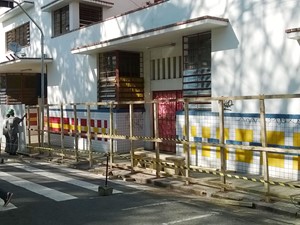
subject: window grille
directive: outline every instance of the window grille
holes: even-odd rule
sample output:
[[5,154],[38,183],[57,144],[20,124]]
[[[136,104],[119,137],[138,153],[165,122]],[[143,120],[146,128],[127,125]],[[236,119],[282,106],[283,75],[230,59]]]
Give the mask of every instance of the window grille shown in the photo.
[[93,6],[89,5],[81,4],[79,5],[80,15],[80,27],[86,26],[94,23],[99,22],[103,20],[103,12],[102,7]]
[[99,54],[99,75],[97,88],[99,93],[97,93],[99,102],[108,101],[135,101],[144,100],[144,90],[143,67],[143,57],[142,53],[136,52],[116,51]]
[[53,12],[53,20],[54,36],[57,36],[69,32],[69,7],[68,5],[64,7],[57,10]]
[[[183,37],[183,71],[183,97],[211,97],[211,32],[205,33],[192,35]],[[189,104],[190,108],[206,110],[211,110],[210,102],[201,103],[197,104]]]
[[6,33],[6,47],[8,51],[8,44],[12,42],[16,42],[17,43],[23,47],[31,45],[30,44],[30,23],[28,22],[14,29],[7,32]]

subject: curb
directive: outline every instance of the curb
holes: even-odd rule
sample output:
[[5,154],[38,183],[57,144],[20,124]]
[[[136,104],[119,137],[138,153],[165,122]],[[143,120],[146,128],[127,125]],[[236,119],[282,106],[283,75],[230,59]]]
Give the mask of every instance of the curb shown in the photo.
[[200,185],[195,185],[185,186],[182,182],[174,180],[170,182],[164,178],[158,178],[149,183],[151,183],[156,186],[164,188],[169,188],[169,189],[181,191],[185,193],[190,193],[199,196],[205,197],[209,197],[209,200],[215,201],[218,203],[238,206],[265,210],[270,212],[288,216],[291,216],[296,218],[300,218],[300,209],[293,205],[284,202],[280,202],[270,203],[264,202],[258,197],[251,197],[247,198],[243,197],[238,193],[232,191],[228,193],[220,192],[215,188],[204,187]]

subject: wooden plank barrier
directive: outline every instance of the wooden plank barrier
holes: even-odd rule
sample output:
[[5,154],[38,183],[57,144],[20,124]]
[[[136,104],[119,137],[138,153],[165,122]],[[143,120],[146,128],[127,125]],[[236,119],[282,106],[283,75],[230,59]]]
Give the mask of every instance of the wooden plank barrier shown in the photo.
[[[183,156],[168,156],[170,157],[166,157],[165,159],[168,163],[168,161],[174,164],[175,168],[173,169],[172,170],[173,170],[172,174],[177,175],[181,175],[183,176],[185,172],[186,171],[182,168],[185,166],[185,157]],[[171,171],[171,169],[169,168],[165,168],[165,170],[166,172]]]
[[134,155],[133,166],[134,167],[138,166],[139,163],[141,167],[146,167],[145,162],[143,160],[147,155],[147,153],[142,151],[134,151]]

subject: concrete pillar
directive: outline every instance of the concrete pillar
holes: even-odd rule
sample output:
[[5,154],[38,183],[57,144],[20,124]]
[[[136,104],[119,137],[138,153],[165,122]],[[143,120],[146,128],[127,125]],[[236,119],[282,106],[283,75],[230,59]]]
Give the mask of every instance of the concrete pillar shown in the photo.
[[80,25],[79,20],[80,20],[79,11],[79,2],[70,2],[69,7],[69,23],[70,27],[69,29],[71,30],[78,29]]

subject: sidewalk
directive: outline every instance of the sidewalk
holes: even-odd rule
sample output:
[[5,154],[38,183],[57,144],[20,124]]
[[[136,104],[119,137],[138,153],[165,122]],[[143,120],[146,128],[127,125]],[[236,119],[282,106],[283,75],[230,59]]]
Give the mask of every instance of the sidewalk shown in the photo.
[[[135,167],[132,173],[129,160],[122,158],[116,158],[112,168],[109,169],[109,179],[122,179],[129,182],[134,182],[142,184],[148,184],[170,189],[175,193],[178,191],[184,193],[189,193],[208,198],[218,204],[227,205],[225,204],[236,205],[242,207],[256,208],[270,211],[276,213],[300,218],[300,189],[296,188],[284,187],[276,185],[270,185],[270,193],[269,202],[266,201],[265,188],[263,183],[231,178],[226,178],[226,191],[222,191],[222,187],[220,177],[215,175],[201,173],[191,172],[189,181],[191,182],[187,185],[184,177],[178,176],[171,176],[163,172],[161,173],[161,177],[157,178],[155,174],[155,170],[147,168]],[[83,162],[75,163],[73,161],[54,159],[52,162],[62,163],[70,167],[88,171],[105,175],[106,167],[106,158],[103,158],[103,162],[97,164],[90,168],[88,162]],[[285,183],[289,181],[276,179],[276,181]],[[299,185],[300,182],[290,182],[290,183]],[[291,196],[294,196],[294,201],[291,200]]]
[[[231,178],[226,178],[226,191],[222,190],[225,188],[221,184],[220,176],[208,174],[191,172],[188,185],[184,177],[178,176],[171,176],[162,172],[161,177],[157,178],[153,169],[136,167],[132,173],[129,160],[116,158],[112,168],[109,168],[109,179],[122,179],[129,182],[134,182],[142,184],[148,184],[170,189],[175,192],[188,193],[209,198],[209,201],[224,205],[228,204],[243,207],[256,208],[270,211],[276,213],[300,218],[300,189],[296,188],[284,187],[276,185],[270,185],[270,193],[269,202],[266,201],[265,188],[263,183]],[[21,155],[11,156],[2,153],[0,158],[4,158],[4,162],[23,161],[41,160],[60,164],[77,169],[84,170],[105,175],[106,167],[106,157],[100,162],[90,167],[88,161],[75,162],[69,159],[63,159],[60,157],[49,158],[44,155],[37,155],[30,157]],[[288,182],[285,180],[275,180],[279,182]],[[300,182],[292,182],[290,183],[299,185]],[[291,200],[291,196],[294,197],[294,201]]]

